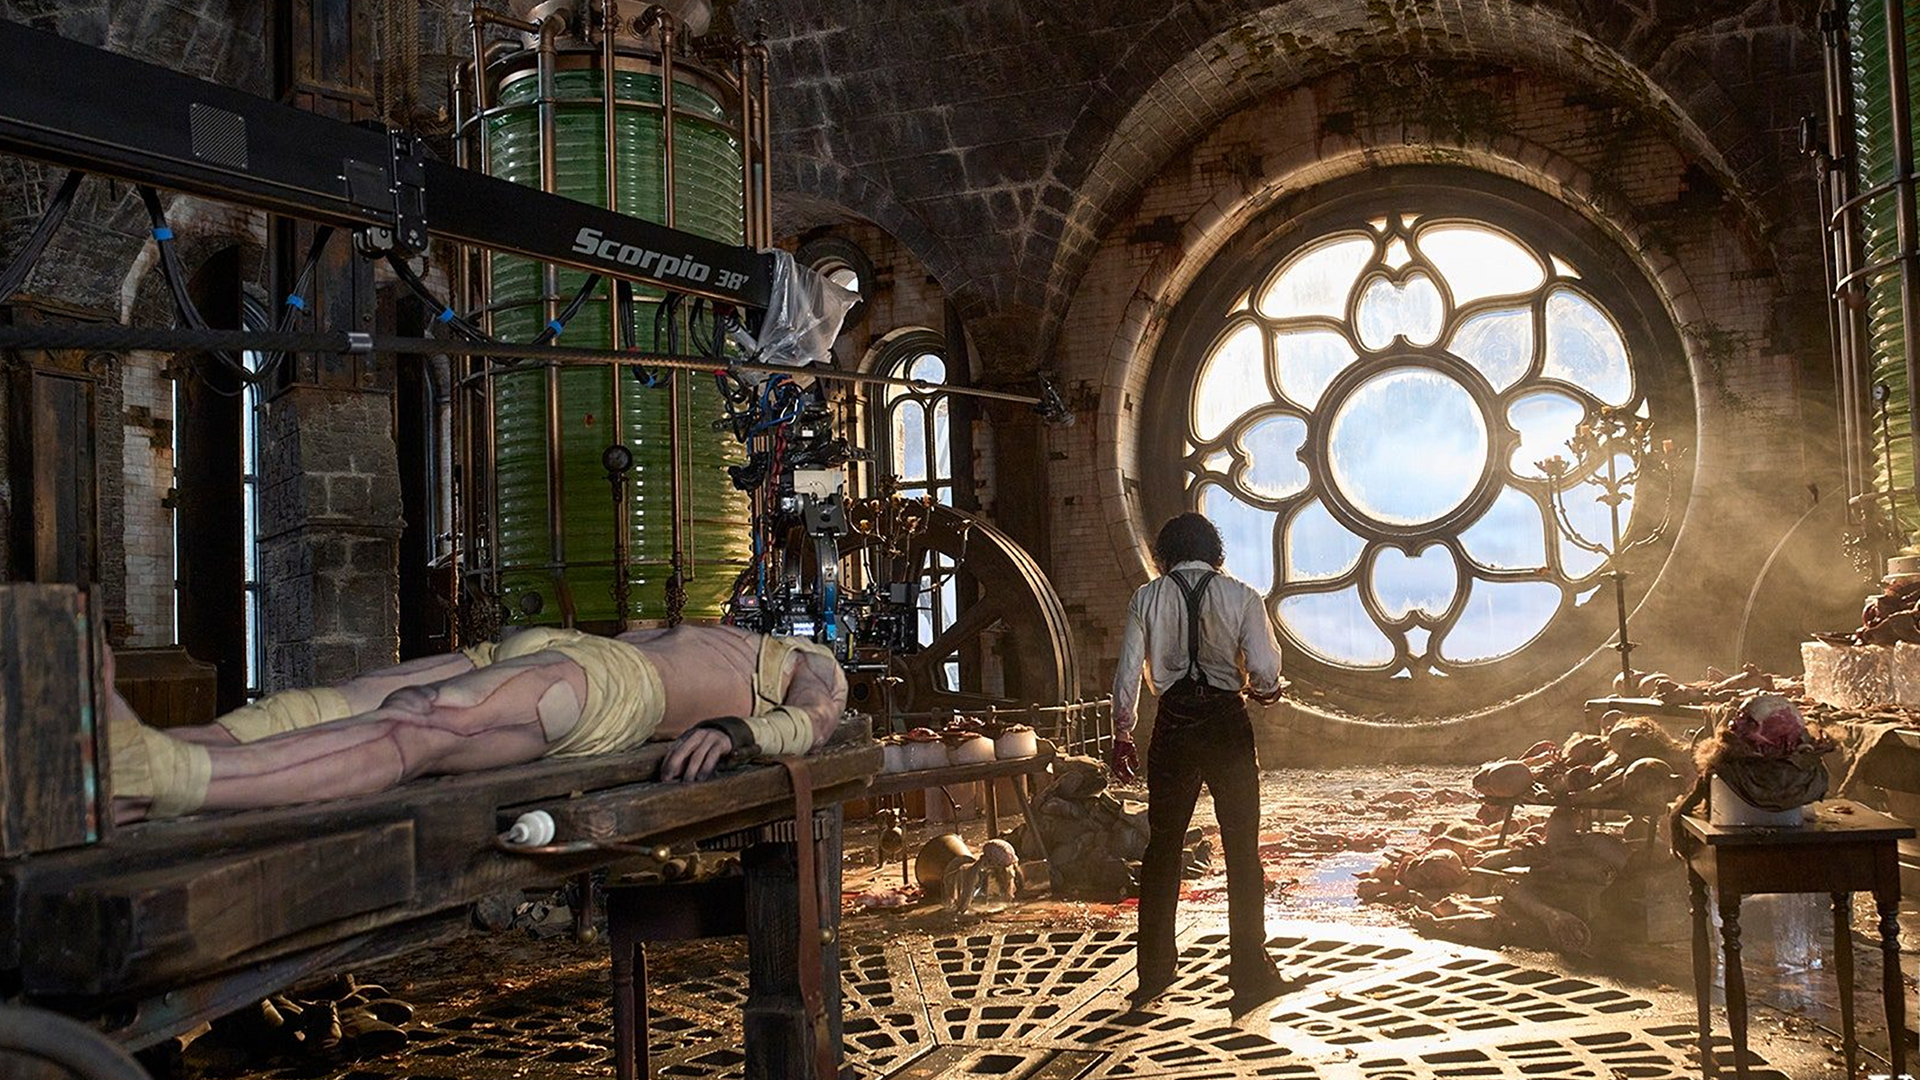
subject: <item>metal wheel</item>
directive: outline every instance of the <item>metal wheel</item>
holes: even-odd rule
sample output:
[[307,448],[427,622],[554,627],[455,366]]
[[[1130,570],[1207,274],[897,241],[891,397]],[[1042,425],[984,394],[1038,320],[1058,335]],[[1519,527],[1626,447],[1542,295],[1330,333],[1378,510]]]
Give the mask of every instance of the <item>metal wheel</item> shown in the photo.
[[[1033,557],[1004,533],[982,519],[942,504],[896,498],[855,504],[848,517],[853,531],[841,544],[841,557],[860,581],[925,581],[932,592],[951,582],[957,610],[919,649],[890,657],[891,693],[873,680],[854,680],[853,707],[881,711],[884,705],[914,721],[942,712],[1057,704],[1078,699],[1079,682],[1071,634],[1063,604]],[[959,668],[958,685],[951,685],[951,667]]]
[[28,1007],[0,1006],[0,1076],[33,1080],[150,1080],[147,1073],[121,1046],[94,1029],[59,1014]]

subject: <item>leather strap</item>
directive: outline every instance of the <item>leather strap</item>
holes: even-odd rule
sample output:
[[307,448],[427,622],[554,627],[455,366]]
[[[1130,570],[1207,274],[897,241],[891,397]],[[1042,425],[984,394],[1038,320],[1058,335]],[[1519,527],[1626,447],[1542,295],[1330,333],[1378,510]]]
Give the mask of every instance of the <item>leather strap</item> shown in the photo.
[[729,763],[743,763],[759,755],[759,749],[756,738],[750,726],[742,718],[729,716],[710,719],[694,725],[694,729],[711,729],[720,731],[729,738],[732,748],[723,760]]
[[1218,573],[1210,569],[1200,576],[1195,583],[1190,584],[1177,573],[1168,573],[1185,597],[1188,617],[1188,668],[1182,680],[1192,680],[1205,689],[1210,686],[1199,664],[1201,608],[1205,592]]
[[798,942],[799,979],[803,1006],[813,1033],[813,1055],[816,1080],[836,1080],[838,1072],[825,1005],[825,975],[822,949],[819,892],[820,885],[815,856],[812,786],[807,762],[802,757],[783,757],[778,759],[789,775],[794,791],[799,935]]

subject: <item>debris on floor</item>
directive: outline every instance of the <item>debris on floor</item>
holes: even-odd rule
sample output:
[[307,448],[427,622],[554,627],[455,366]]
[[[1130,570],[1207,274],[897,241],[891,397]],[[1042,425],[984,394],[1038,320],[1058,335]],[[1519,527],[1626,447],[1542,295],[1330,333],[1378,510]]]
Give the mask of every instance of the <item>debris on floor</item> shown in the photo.
[[[1674,864],[1667,845],[1657,839],[1665,807],[1692,782],[1692,750],[1643,718],[1616,719],[1602,736],[1575,732],[1563,742],[1540,741],[1519,756],[1486,762],[1470,781],[1483,805],[1472,816],[1432,825],[1422,843],[1394,849],[1355,885],[1361,901],[1399,906],[1407,923],[1425,935],[1485,946],[1523,944],[1583,957],[1594,947],[1596,922],[1638,926],[1634,936],[1644,941],[1649,881],[1673,878]],[[1607,818],[1621,823],[1600,828]]]

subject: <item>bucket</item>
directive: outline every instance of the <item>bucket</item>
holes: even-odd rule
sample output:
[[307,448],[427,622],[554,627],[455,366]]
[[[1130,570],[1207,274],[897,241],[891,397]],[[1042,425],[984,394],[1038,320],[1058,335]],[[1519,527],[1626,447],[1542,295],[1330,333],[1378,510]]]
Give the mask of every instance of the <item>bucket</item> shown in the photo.
[[1738,796],[1717,776],[1710,779],[1710,798],[1711,804],[1710,823],[1717,826],[1797,827],[1803,824],[1804,807],[1795,807],[1782,811],[1769,811],[1755,807]]

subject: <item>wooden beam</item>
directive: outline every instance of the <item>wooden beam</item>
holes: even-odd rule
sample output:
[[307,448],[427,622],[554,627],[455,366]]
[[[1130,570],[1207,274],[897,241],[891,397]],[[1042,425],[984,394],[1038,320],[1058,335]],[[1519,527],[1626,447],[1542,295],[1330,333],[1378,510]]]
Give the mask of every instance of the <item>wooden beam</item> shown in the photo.
[[110,824],[106,771],[98,767],[105,755],[104,717],[99,700],[103,654],[98,647],[100,624],[96,599],[84,589],[65,585],[0,585],[0,697],[0,859],[90,844],[104,836]]
[[76,993],[97,994],[134,983],[159,984],[220,968],[234,957],[297,932],[407,902],[415,891],[413,822],[393,823],[211,860],[87,882],[65,891],[34,895],[27,924],[65,928],[49,948],[34,950],[39,980],[56,979]]

